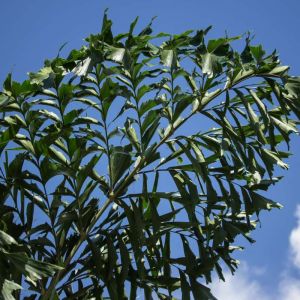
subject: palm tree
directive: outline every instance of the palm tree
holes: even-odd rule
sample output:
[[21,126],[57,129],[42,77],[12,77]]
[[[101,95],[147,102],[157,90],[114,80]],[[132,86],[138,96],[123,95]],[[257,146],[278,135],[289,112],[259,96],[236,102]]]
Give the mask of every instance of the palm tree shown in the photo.
[[284,143],[288,146],[290,133],[297,132],[296,125],[300,116],[300,78],[288,76],[288,67],[281,65],[276,53],[266,54],[261,45],[253,46],[248,35],[242,52],[235,51],[232,44],[241,37],[226,37],[205,41],[209,29],[185,32],[177,35],[162,34],[152,35],[151,24],[138,34],[133,34],[137,19],[131,24],[129,32],[113,36],[111,29],[112,23],[105,14],[101,33],[86,38],[87,45],[78,50],[72,50],[66,58],[58,57],[46,61],[43,68],[23,82],[13,81],[10,73],[6,78],[0,97],[1,128],[0,137],[1,168],[0,179],[0,288],[3,299],[134,299],[143,293],[145,298],[171,299],[174,293],[185,299],[215,299],[205,284],[211,282],[213,271],[223,280],[222,268],[227,267],[233,274],[238,265],[232,254],[240,247],[232,245],[240,235],[253,242],[249,234],[255,228],[260,212],[282,206],[259,193],[279,181],[278,167],[286,169]]

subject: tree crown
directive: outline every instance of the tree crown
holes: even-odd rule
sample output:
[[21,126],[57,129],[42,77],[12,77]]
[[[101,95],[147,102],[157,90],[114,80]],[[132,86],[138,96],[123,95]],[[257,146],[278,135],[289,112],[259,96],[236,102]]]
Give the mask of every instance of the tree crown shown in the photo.
[[[160,299],[170,299],[177,289],[181,289],[182,299],[190,299],[190,292],[197,299],[215,299],[205,284],[211,282],[213,270],[223,280],[222,268],[225,264],[233,274],[238,264],[231,254],[240,247],[234,245],[236,237],[241,235],[251,242],[249,234],[255,227],[261,211],[282,207],[261,193],[280,180],[276,167],[288,169],[284,159],[289,156],[281,144],[289,146],[290,134],[297,131],[296,126],[300,117],[300,78],[288,75],[288,67],[281,65],[276,53],[266,54],[261,45],[252,45],[248,35],[242,52],[235,51],[233,43],[242,37],[225,37],[207,41],[207,34],[210,28],[173,35],[162,33],[153,36],[150,24],[138,34],[133,33],[138,19],[131,24],[128,32],[114,36],[111,29],[112,23],[105,14],[101,32],[86,39],[87,45],[78,50],[72,50],[68,56],[45,61],[45,66],[22,83],[13,81],[10,73],[5,81],[0,96],[1,129],[0,138],[1,169],[0,180],[0,288],[4,299],[41,296],[41,299],[105,299],[135,299],[138,288],[143,290],[147,300],[155,292]],[[28,295],[22,294],[21,285],[29,289]]]

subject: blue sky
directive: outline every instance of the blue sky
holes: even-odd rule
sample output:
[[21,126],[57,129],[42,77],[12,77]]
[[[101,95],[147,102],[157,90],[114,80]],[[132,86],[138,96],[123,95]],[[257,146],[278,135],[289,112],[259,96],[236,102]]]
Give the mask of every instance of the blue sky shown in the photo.
[[[299,16],[300,6],[299,0],[280,1],[276,0],[255,0],[249,1],[227,0],[204,1],[198,0],[181,1],[177,0],[150,1],[138,0],[119,1],[115,0],[91,0],[87,1],[71,0],[1,0],[0,5],[0,81],[2,82],[8,72],[13,72],[13,76],[18,80],[24,79],[27,72],[37,70],[42,66],[44,59],[54,57],[62,44],[68,41],[67,51],[83,45],[82,39],[90,34],[99,31],[104,8],[109,8],[109,15],[114,22],[113,28],[116,33],[126,31],[130,23],[136,16],[140,16],[140,27],[145,26],[153,16],[157,16],[153,26],[156,32],[180,33],[188,29],[198,29],[213,25],[210,37],[222,36],[227,31],[229,35],[237,35],[249,31],[255,35],[255,43],[261,43],[269,51],[277,49],[283,64],[291,66],[291,74],[300,75],[300,40],[299,36],[300,20]],[[229,279],[225,286],[216,284],[212,287],[222,295],[221,300],[245,300],[254,299],[254,295],[261,299],[275,299],[271,293],[280,295],[277,300],[289,299],[293,300],[300,299],[300,262],[296,260],[300,252],[300,228],[297,232],[300,213],[296,216],[297,207],[300,203],[298,186],[300,181],[300,138],[294,135],[292,146],[293,157],[289,160],[290,168],[283,180],[269,192],[269,197],[284,204],[284,210],[262,214],[262,226],[253,234],[258,243],[247,247],[245,251],[239,254],[242,266],[235,279]],[[295,289],[296,295],[299,290],[299,298],[292,296],[287,297],[283,294],[287,286],[289,290]],[[243,296],[239,294],[243,285],[253,288]]]

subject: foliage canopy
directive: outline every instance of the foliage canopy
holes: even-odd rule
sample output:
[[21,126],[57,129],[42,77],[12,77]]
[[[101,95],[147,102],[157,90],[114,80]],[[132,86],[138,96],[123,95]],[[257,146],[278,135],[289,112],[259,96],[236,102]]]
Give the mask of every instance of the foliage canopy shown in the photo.
[[44,67],[23,82],[15,82],[9,73],[0,94],[0,154],[0,290],[2,299],[135,299],[142,290],[147,300],[155,294],[161,299],[171,299],[173,294],[185,299],[215,299],[205,284],[211,282],[213,270],[223,280],[222,269],[226,265],[233,274],[238,265],[232,254],[239,247],[234,245],[236,237],[243,236],[252,243],[249,233],[254,229],[261,211],[282,207],[262,194],[282,177],[277,176],[278,167],[287,169],[284,159],[290,155],[281,144],[289,144],[289,134],[297,131],[296,127],[300,114],[300,78],[288,76],[288,67],[281,65],[276,53],[266,54],[261,45],[255,46],[247,35],[243,50],[238,52],[232,46],[240,37],[225,37],[207,41],[206,36],[210,28],[173,35],[163,33],[152,36],[151,23],[138,34],[133,34],[137,19],[131,24],[129,32],[113,36],[111,29],[112,23],[105,14],[101,33],[86,38],[87,45],[78,50],[72,50],[66,58],[58,57],[45,61]]

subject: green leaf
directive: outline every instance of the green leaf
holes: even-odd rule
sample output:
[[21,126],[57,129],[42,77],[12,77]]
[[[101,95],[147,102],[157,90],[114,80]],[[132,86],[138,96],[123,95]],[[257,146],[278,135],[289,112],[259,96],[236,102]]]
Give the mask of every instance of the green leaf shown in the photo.
[[221,38],[217,39],[209,40],[207,47],[207,51],[210,53],[216,52],[215,53],[226,55],[229,43],[229,42],[240,39],[242,37],[238,36],[235,36],[237,37],[227,38]]
[[18,252],[20,253],[12,253],[6,254],[10,257],[9,258],[16,268],[22,272],[23,272],[33,280],[37,280],[42,278],[43,277],[52,276],[56,271],[61,270],[62,270],[62,268],[52,264],[46,263],[41,261],[37,261],[33,259],[27,257],[26,253],[22,253]]
[[206,170],[204,165],[203,167],[203,163],[202,165],[196,158],[195,159],[188,148],[180,142],[178,141],[175,142],[183,149],[183,150],[188,158],[191,162],[193,166],[195,171],[205,180],[206,174]]
[[164,48],[161,52],[161,60],[162,64],[168,67],[176,68],[178,65],[179,64],[177,58],[177,54],[175,50],[169,49],[171,50],[165,49]]
[[182,300],[190,300],[190,287],[186,279],[186,275],[180,270],[181,289],[182,296]]
[[92,58],[91,57],[87,57],[83,60],[78,62],[77,64],[72,70],[73,73],[78,76],[86,76],[91,70],[93,66]]
[[215,55],[211,53],[207,53],[202,56],[202,70],[203,74],[207,74],[208,78],[213,78],[214,76],[222,71],[222,68],[219,61],[219,58]]
[[242,100],[247,111],[249,118],[251,124],[257,135],[258,139],[262,144],[266,144],[267,142],[267,141],[261,127],[258,116],[257,116],[249,103],[244,97],[243,92],[242,94],[239,90],[235,90],[236,92]]
[[123,284],[127,278],[129,270],[131,263],[129,252],[121,236],[119,234],[118,236],[118,240],[120,251],[121,258],[122,262],[122,268],[120,276],[120,280]]
[[258,96],[253,90],[251,90],[249,91],[254,100],[255,101],[258,108],[264,121],[266,127],[269,123],[269,115],[268,115],[266,106],[264,104]]
[[[100,155],[96,155],[91,158],[87,165],[83,166],[81,166],[81,168],[77,174],[77,187],[79,191],[80,191],[86,179],[93,176],[92,174],[95,167],[102,155],[102,154]],[[85,188],[86,190],[86,187]]]
[[1,288],[1,294],[4,300],[15,300],[15,296],[14,298],[13,293],[14,291],[22,289],[22,287],[18,284],[12,281],[5,279],[2,287]]
[[273,208],[282,208],[282,205],[277,202],[275,202],[255,192],[250,190],[249,193],[252,200],[253,206],[253,208],[257,211],[259,211],[263,209],[270,210]]
[[281,131],[287,134],[294,132],[294,133],[298,133],[298,129],[297,131],[295,124],[291,123],[290,124],[271,116],[272,117],[270,117],[276,127]]
[[14,238],[6,233],[4,231],[0,230],[0,244],[3,246],[15,244],[16,245],[18,244]]
[[45,67],[36,73],[28,73],[30,79],[30,83],[44,86],[46,88],[53,87],[55,75],[51,67]]
[[130,154],[131,148],[130,144],[126,146],[122,147],[123,146],[116,146],[111,149],[111,172],[110,177],[111,175],[112,184],[115,185],[116,183],[124,174],[128,170],[132,163],[132,159]]
[[191,280],[191,284],[192,292],[194,296],[195,299],[212,300],[217,300],[217,298],[216,298],[211,294],[210,289],[199,283],[196,280],[192,279]]
[[138,89],[137,95],[137,99],[138,101],[147,93],[153,89],[151,86],[147,85],[144,85]]
[[300,91],[300,77],[288,77],[285,84],[285,88],[288,92],[288,95],[294,98],[295,98],[299,97]]
[[288,169],[288,165],[281,160],[279,156],[275,152],[268,150],[264,148],[262,148],[261,151],[262,158],[267,166],[267,167],[269,170],[273,170],[273,165],[276,164],[282,168],[287,169]]
[[0,155],[2,152],[4,148],[5,150],[5,148],[8,143],[16,138],[21,126],[19,124],[17,125],[13,125],[8,128],[0,133]]
[[131,62],[132,60],[130,54],[128,50],[124,48],[119,48],[110,46],[109,48],[108,46],[108,54],[107,58],[115,62],[123,64],[125,68],[130,68]]
[[50,179],[55,176],[59,175],[60,174],[59,170],[60,171],[59,165],[53,162],[47,157],[45,157],[42,161],[40,166],[41,170],[41,174],[42,178],[45,183]]
[[125,48],[116,48],[112,47],[108,50],[110,50],[110,52],[108,56],[108,59],[114,60],[114,61],[122,63],[123,61],[123,60],[126,50]]
[[124,125],[125,125],[125,129],[124,131],[130,142],[137,151],[140,151],[140,144],[139,139],[136,132],[134,127],[132,125],[130,119],[127,119]]
[[258,45],[256,46],[250,46],[250,49],[251,53],[258,63],[262,63],[261,62],[263,59],[264,54],[265,56],[265,51],[263,50],[262,45]]
[[153,99],[154,100],[150,99],[152,100],[148,100],[142,103],[140,107],[139,112],[140,116],[142,116],[148,111],[156,106],[158,106],[160,103]]
[[69,163],[67,159],[63,153],[63,152],[60,151],[52,146],[50,146],[48,150],[48,152],[51,157],[52,158],[58,162],[62,163],[63,164],[67,164]]
[[73,85],[69,84],[62,84],[59,89],[58,92],[58,99],[60,103],[60,107],[62,111],[63,113],[66,107],[73,97],[74,97],[73,92],[75,88]]

